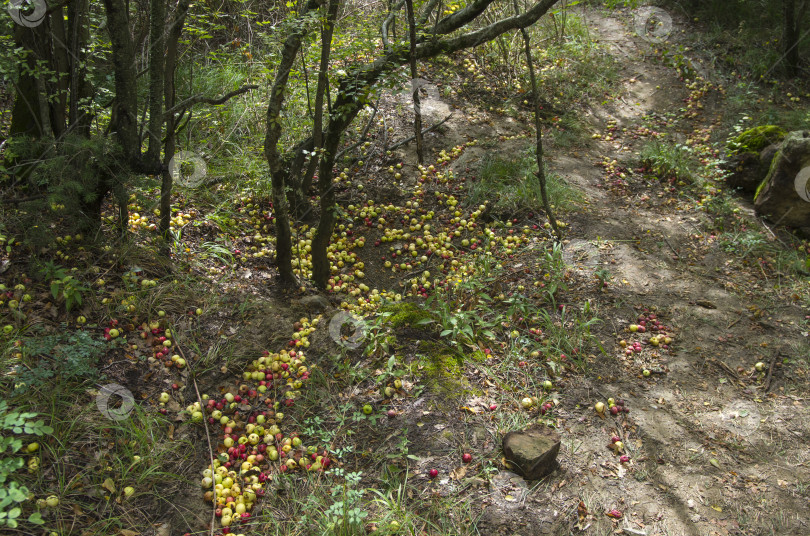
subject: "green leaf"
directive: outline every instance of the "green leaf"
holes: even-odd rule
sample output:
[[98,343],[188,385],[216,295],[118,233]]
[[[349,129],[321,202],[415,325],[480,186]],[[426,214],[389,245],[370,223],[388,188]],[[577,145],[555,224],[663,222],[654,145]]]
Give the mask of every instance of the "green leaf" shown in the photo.
[[28,521],[30,523],[38,525],[44,524],[45,522],[42,518],[40,512],[34,512],[29,516]]

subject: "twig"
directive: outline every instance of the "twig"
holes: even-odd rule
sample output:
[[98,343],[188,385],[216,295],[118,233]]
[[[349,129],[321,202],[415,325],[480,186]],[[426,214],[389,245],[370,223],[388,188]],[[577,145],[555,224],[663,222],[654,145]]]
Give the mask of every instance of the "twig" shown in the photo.
[[[448,121],[452,117],[452,113],[442,120],[442,121],[422,130],[422,134],[425,134],[433,130]],[[388,150],[392,150],[391,151],[416,139],[416,136],[414,135],[399,142],[389,147]]]
[[[179,338],[175,332],[174,335],[177,349],[181,356],[189,365],[189,374],[195,389],[196,395],[202,411],[205,411],[196,380],[196,374],[194,373],[193,366],[189,360],[185,356],[179,343]],[[215,469],[214,462],[213,451],[208,426],[207,419],[203,418],[203,422],[205,430],[208,447],[210,464],[212,475]],[[212,519],[210,527],[210,536],[214,536],[214,532],[216,519],[217,491],[215,485],[215,479],[212,478],[212,489],[214,496],[212,512]]]
[[102,371],[116,364],[123,363],[133,363],[133,361],[128,359],[123,359],[125,360],[120,360],[114,361],[104,366],[99,368],[99,371]]
[[666,237],[662,235],[663,240],[665,241],[668,246],[672,249],[673,253],[675,253],[676,257],[680,258],[680,256],[679,254],[672,245],[671,245]]
[[728,325],[727,328],[728,329],[729,329],[735,325],[743,318],[744,314],[745,313],[741,313],[739,317]]
[[708,358],[707,361],[713,363],[726,372],[732,376],[735,380],[739,380],[737,372],[732,369],[726,364],[722,361],[716,358]]
[[1,202],[11,204],[17,204],[24,203],[45,198],[47,196],[43,194],[41,195],[36,195],[23,198],[5,199]]
[[779,357],[778,353],[772,357],[769,368],[767,376],[764,385],[763,383],[763,388],[766,393],[770,391],[771,385],[772,375],[776,361]]

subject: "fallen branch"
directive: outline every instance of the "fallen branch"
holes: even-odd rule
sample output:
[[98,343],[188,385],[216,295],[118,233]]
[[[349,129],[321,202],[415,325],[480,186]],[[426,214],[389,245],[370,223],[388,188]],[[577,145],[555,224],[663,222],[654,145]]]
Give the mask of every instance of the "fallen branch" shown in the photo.
[[[181,356],[189,365],[189,375],[194,386],[198,402],[200,405],[201,411],[205,411],[205,406],[202,400],[196,380],[196,376],[193,365],[185,356],[179,343],[179,337],[174,332],[176,347]],[[213,451],[210,436],[207,419],[203,418],[203,422],[206,434],[210,464],[212,475],[215,469],[214,462]],[[212,485],[212,489],[214,497],[212,512],[212,520],[210,526],[210,536],[214,536],[216,522],[217,492],[214,481]]]
[[[388,150],[394,150],[416,139],[416,136],[414,135],[399,142],[389,147]],[[449,120],[453,116],[450,114],[442,121],[431,126],[426,129],[422,130],[422,134],[425,134],[431,131],[440,126]]]
[[6,199],[2,200],[3,203],[12,204],[17,204],[24,203],[45,198],[47,196],[43,194],[41,195],[36,195],[23,198],[18,198]]
[[776,362],[780,355],[777,353],[772,358],[770,362],[768,373],[765,381],[763,385],[763,388],[766,393],[770,391],[771,385],[772,376],[774,368]]
[[373,123],[378,111],[379,98],[377,102],[372,108],[373,112],[361,134],[358,141],[351,146],[344,149],[337,153],[335,159],[339,160],[344,154],[353,150],[359,146],[364,142]]

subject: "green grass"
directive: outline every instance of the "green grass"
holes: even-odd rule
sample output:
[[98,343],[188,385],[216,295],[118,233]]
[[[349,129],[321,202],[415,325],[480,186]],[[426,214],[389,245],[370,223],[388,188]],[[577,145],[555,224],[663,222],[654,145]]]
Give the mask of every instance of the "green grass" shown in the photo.
[[[479,172],[478,178],[470,187],[464,202],[468,206],[476,206],[489,201],[494,212],[499,215],[508,216],[526,215],[528,213],[542,212],[543,208],[539,180],[535,174],[536,162],[533,156],[527,154],[513,159],[506,159],[492,155],[483,159],[484,163]],[[580,192],[571,186],[558,174],[546,171],[547,188],[550,204],[556,209],[565,211],[576,207],[585,197]]]
[[645,144],[640,151],[640,161],[647,169],[651,171],[661,180],[677,180],[691,183],[696,179],[696,173],[693,152],[689,147],[667,141],[654,140]]
[[[58,530],[61,534],[67,527],[80,523],[85,534],[112,534],[124,529],[149,530],[154,522],[167,513],[167,506],[188,480],[181,474],[193,447],[184,440],[167,438],[168,423],[162,418],[143,410],[137,402],[126,418],[117,421],[105,418],[96,405],[96,390],[93,383],[72,381],[51,381],[32,386],[24,397],[15,397],[11,401],[38,413],[54,430],[52,435],[40,439],[40,470],[26,475],[23,480],[35,500],[54,495],[60,500],[57,508],[41,508],[45,531]],[[130,486],[135,491],[127,497],[123,491]]]

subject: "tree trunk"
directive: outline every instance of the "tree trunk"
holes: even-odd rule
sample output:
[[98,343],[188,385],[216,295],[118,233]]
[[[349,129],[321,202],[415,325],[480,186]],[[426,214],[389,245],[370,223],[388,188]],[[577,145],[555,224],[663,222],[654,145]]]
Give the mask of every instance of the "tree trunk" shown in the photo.
[[103,0],[106,12],[107,26],[111,41],[114,72],[114,79],[115,97],[110,122],[110,126],[123,150],[127,162],[130,167],[139,167],[141,148],[137,130],[137,90],[135,50],[130,31],[126,0]]
[[69,83],[68,128],[82,137],[89,138],[91,125],[93,117],[87,111],[79,109],[79,103],[83,100],[90,100],[94,94],[94,90],[86,75],[86,46],[90,39],[88,23],[88,0],[74,0],[68,4],[68,21],[70,26],[68,35],[70,51],[69,55],[70,61]]
[[52,33],[48,45],[50,54],[48,54],[50,67],[56,74],[55,79],[47,83],[47,94],[50,98],[50,120],[55,138],[61,138],[65,131],[68,123],[66,113],[68,106],[68,96],[70,88],[70,80],[67,74],[71,71],[67,48],[68,41],[65,30],[65,12],[64,7],[60,6],[53,12],[49,18]]
[[316,0],[309,0],[297,22],[285,41],[268,103],[266,135],[264,145],[264,151],[271,177],[272,193],[276,231],[276,262],[281,283],[285,285],[298,284],[292,269],[292,241],[287,200],[285,192],[286,181],[278,146],[282,131],[280,117],[283,106],[285,91],[291,70],[300,47],[304,31],[303,27],[304,23],[303,16],[310,11],[318,10],[319,6]]
[[[542,126],[540,118],[540,108],[539,97],[536,78],[531,50],[531,43],[529,34],[525,28],[520,29],[523,38],[525,47],[525,55],[531,83],[532,91],[534,114],[534,119],[536,134],[536,157],[538,168],[536,175],[540,185],[542,202],[551,226],[557,239],[561,241],[561,235],[549,203],[543,157],[544,152],[542,141]],[[519,14],[518,0],[513,0],[516,15]]]
[[163,106],[165,97],[164,90],[164,77],[165,41],[164,34],[167,29],[166,20],[166,0],[150,0],[150,28],[148,61],[149,83],[149,98],[148,147],[146,157],[147,166],[159,167],[164,121]]
[[783,36],[782,40],[785,57],[787,74],[791,77],[796,77],[799,72],[800,55],[799,57],[800,21],[798,18],[797,0],[783,0]]
[[[165,116],[166,128],[163,168],[161,173],[160,218],[159,231],[167,248],[170,240],[171,204],[171,198],[173,187],[173,177],[169,170],[169,163],[175,155],[176,147],[176,128],[174,111]],[[190,0],[182,0],[178,5],[174,14],[172,23],[168,29],[166,48],[164,82],[164,101],[166,110],[171,110],[175,104],[175,77],[178,43],[189,7]]]
[[412,97],[414,109],[414,121],[417,161],[419,165],[423,165],[423,147],[422,124],[420,100],[419,90],[416,54],[416,26],[414,16],[413,0],[406,0],[407,14],[409,30],[410,58]]
[[[334,24],[341,0],[329,0],[327,14],[321,34],[321,54],[314,109],[313,126],[313,144],[314,148],[300,190],[300,196],[304,197],[312,182],[314,171],[317,167],[323,146],[323,130],[324,100],[328,85],[328,73]],[[301,215],[299,211],[297,215]]]

